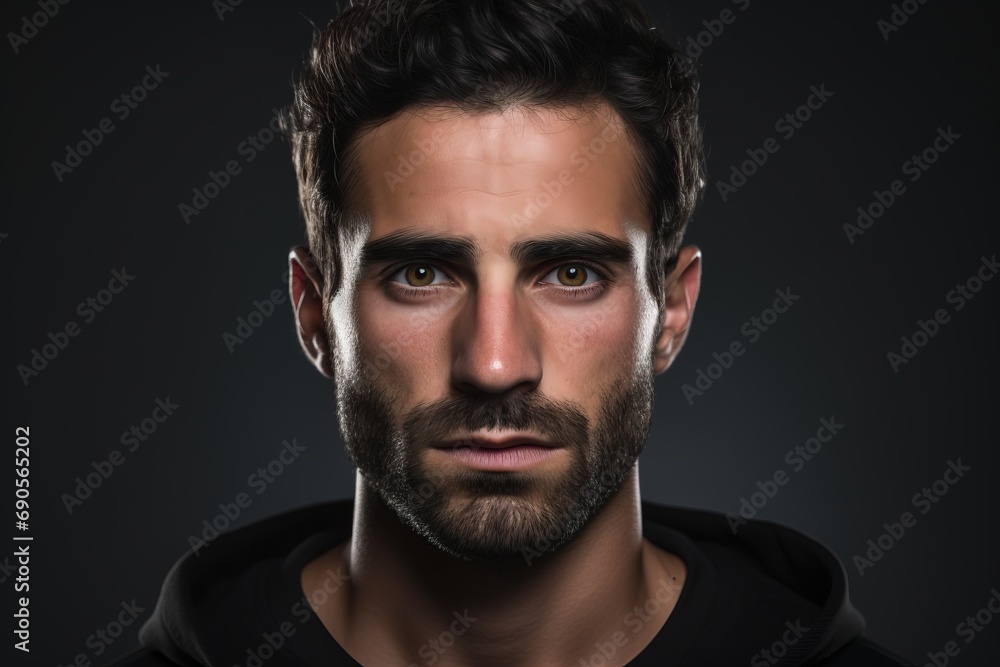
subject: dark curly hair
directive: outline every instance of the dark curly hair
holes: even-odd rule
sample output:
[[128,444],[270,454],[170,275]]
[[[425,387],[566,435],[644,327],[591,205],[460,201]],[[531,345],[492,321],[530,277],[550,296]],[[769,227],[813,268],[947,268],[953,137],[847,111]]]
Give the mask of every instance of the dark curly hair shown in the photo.
[[605,101],[623,120],[636,155],[636,182],[646,201],[653,234],[647,263],[650,288],[662,308],[664,274],[674,266],[681,240],[704,186],[704,154],[698,116],[698,82],[692,62],[670,46],[637,0],[358,0],[347,7],[317,35],[282,124],[291,144],[310,249],[325,277],[324,312],[341,281],[337,270],[340,226],[346,224],[358,191],[352,141],[364,132],[395,117],[408,108],[452,106],[471,112],[502,110],[511,106],[581,106]]

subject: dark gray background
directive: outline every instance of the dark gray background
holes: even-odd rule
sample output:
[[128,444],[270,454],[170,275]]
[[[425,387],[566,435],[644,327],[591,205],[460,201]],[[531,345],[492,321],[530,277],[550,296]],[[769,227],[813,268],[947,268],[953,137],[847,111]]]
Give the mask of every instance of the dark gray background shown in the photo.
[[[963,648],[954,665],[986,665],[1000,653],[1000,621],[966,644],[955,633],[956,624],[981,609],[1000,582],[996,434],[997,280],[956,313],[945,294],[998,250],[994,196],[997,171],[996,9],[982,3],[928,2],[885,41],[876,23],[892,14],[890,3],[751,2],[744,12],[729,2],[647,2],[669,37],[682,44],[728,7],[737,17],[699,56],[710,184],[688,235],[704,250],[704,278],[691,337],[676,366],[658,380],[654,428],[642,458],[642,494],[653,501],[732,512],[778,469],[790,470],[784,454],[814,434],[823,416],[845,426],[758,514],[818,537],[845,560],[853,598],[868,619],[869,635],[918,663],[953,639]],[[306,450],[233,524],[237,526],[292,507],[351,495],[354,476],[338,439],[332,388],[305,360],[295,339],[287,302],[231,354],[221,337],[283,282],[288,248],[304,238],[287,144],[277,139],[248,164],[236,147],[290,100],[290,83],[314,29],[336,14],[333,3],[244,1],[220,20],[211,3],[69,3],[16,53],[5,43],[4,214],[0,251],[4,285],[4,421],[13,469],[14,426],[31,426],[32,654],[18,664],[66,664],[80,652],[95,656],[86,639],[133,599],[150,614],[166,569],[188,548],[188,537],[247,486],[247,476],[279,455],[283,439],[295,438]],[[181,407],[70,516],[60,498],[116,448],[121,433],[151,414],[155,399],[168,397]],[[25,387],[15,369],[69,320],[82,321],[75,308],[124,266],[136,279]],[[910,499],[958,458],[973,469],[861,577],[850,561],[913,505]],[[895,178],[905,179],[908,191],[853,245],[841,228]],[[187,226],[177,208],[230,159],[240,160],[244,170]],[[952,319],[896,374],[885,357],[939,308],[948,308]],[[50,165],[107,115],[117,128],[60,183]],[[770,136],[782,147],[724,203],[716,184]],[[962,137],[914,184],[901,173],[902,164],[949,126]],[[737,339],[747,351],[691,405],[681,390]],[[109,104],[158,64],[170,75],[124,120],[115,119]],[[788,288],[801,299],[752,345],[740,327],[770,305],[778,288]],[[787,141],[774,129],[775,121],[805,102],[814,84],[835,94]],[[38,5],[18,0],[0,11],[0,28],[15,32]],[[136,645],[136,623],[97,660],[98,664]],[[12,577],[0,572],[5,609],[13,609]]]

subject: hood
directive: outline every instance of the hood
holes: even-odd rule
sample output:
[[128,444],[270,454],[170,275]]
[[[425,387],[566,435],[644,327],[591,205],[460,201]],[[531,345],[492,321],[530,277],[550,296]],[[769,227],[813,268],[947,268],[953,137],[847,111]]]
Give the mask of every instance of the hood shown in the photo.
[[[676,550],[688,563],[702,570],[695,575],[702,602],[688,607],[705,621],[697,635],[700,641],[692,650],[699,658],[689,664],[744,664],[748,659],[751,665],[819,665],[859,637],[865,628],[864,618],[849,600],[847,573],[838,557],[819,542],[791,528],[763,520],[748,520],[708,511],[666,506],[643,502],[644,535],[653,542]],[[686,541],[671,541],[666,533],[681,533]],[[725,647],[718,646],[722,637],[726,638]]]
[[[680,556],[688,566],[688,577],[673,614],[653,641],[630,665],[662,664],[667,654],[675,665],[727,664],[732,655],[741,655],[753,665],[795,665],[842,664],[821,662],[855,640],[864,629],[864,619],[849,601],[846,571],[837,556],[819,543],[794,530],[762,520],[741,521],[735,532],[724,514],[642,502],[644,534],[651,542]],[[278,575],[268,574],[308,543],[316,554],[350,537],[354,501],[344,500],[305,507],[251,523],[191,549],[168,571],[151,618],[142,626],[139,637],[147,653],[158,652],[180,665],[232,665],[233,654],[219,641],[248,647],[260,642],[261,633],[277,626],[260,598],[264,580],[273,584]],[[783,640],[787,640],[779,660],[763,653],[755,664],[754,646],[764,651]],[[311,625],[323,632],[321,624],[313,616]],[[338,648],[327,634],[333,652]],[[236,664],[248,664],[246,655]],[[870,664],[904,664],[896,661]]]

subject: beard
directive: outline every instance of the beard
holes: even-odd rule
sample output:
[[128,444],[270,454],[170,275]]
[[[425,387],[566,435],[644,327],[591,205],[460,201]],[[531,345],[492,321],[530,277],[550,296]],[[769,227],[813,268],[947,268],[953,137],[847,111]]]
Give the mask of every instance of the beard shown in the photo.
[[[449,554],[470,561],[512,561],[523,557],[530,566],[532,558],[553,551],[575,537],[621,488],[644,447],[651,420],[653,397],[653,372],[649,366],[611,384],[602,394],[600,414],[595,425],[590,424],[584,412],[572,401],[555,401],[536,392],[509,393],[497,396],[454,394],[432,403],[417,405],[396,419],[394,397],[365,371],[348,378],[337,372],[338,412],[345,449],[365,481],[406,526]],[[482,429],[531,431],[565,447],[570,462],[559,471],[496,471],[440,469],[426,465],[423,456],[429,445]]]

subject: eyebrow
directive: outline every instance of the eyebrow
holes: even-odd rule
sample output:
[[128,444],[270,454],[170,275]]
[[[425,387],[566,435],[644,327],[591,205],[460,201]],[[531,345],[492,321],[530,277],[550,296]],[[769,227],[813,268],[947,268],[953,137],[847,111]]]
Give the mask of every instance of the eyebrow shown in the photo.
[[517,241],[511,244],[510,254],[519,264],[529,264],[546,260],[566,257],[623,263],[629,263],[633,261],[631,245],[626,241],[598,232],[586,232],[581,234],[563,235],[554,235],[541,238]]
[[360,266],[362,272],[366,271],[374,264],[412,259],[433,260],[469,265],[473,264],[482,253],[473,238],[460,236],[440,236],[424,232],[401,230],[372,241],[367,241],[361,249]]
[[[360,266],[362,273],[376,264],[415,259],[442,261],[462,265],[473,265],[482,254],[482,250],[473,238],[466,236],[445,236],[410,230],[401,230],[364,244],[361,251]],[[576,234],[556,234],[538,238],[515,241],[510,247],[510,254],[521,266],[549,260],[568,257],[630,264],[633,260],[632,246],[626,241],[598,232],[585,232]]]

